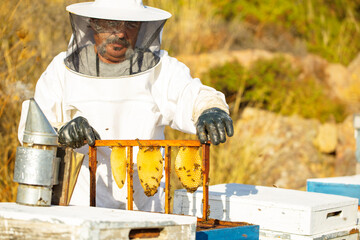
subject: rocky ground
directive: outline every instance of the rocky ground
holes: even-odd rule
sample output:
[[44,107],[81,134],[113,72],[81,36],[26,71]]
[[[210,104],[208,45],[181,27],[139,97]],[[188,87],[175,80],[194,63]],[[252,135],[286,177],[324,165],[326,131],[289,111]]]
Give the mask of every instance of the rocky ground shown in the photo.
[[[322,124],[316,120],[309,120],[301,118],[297,116],[286,117],[262,110],[251,108],[246,108],[243,112],[241,118],[235,122],[235,134],[229,143],[230,148],[235,150],[240,144],[242,149],[240,154],[234,154],[240,158],[235,161],[244,161],[238,156],[245,156],[244,159],[247,164],[243,167],[250,170],[249,176],[244,176],[242,179],[236,179],[237,173],[229,173],[238,181],[245,183],[260,185],[273,186],[295,189],[304,189],[306,184],[306,179],[311,178],[350,175],[355,174],[355,167],[356,163],[355,154],[355,145],[354,132],[352,124],[352,117],[347,118],[343,123],[338,124],[328,123]],[[223,179],[228,182],[231,179]]]
[[[319,57],[312,55],[307,55],[299,57],[283,54],[294,64],[302,68],[302,74],[310,74],[329,87],[331,95],[336,97],[346,104],[349,115],[342,123],[329,122],[324,124],[314,119],[304,119],[298,116],[283,116],[270,112],[253,108],[245,108],[235,120],[235,135],[223,147],[213,147],[212,156],[222,160],[211,164],[211,184],[230,182],[271,186],[306,190],[306,179],[337,176],[352,175],[356,173],[356,163],[355,152],[356,148],[353,124],[353,114],[360,111],[360,55],[348,66],[330,63]],[[245,51],[217,52],[194,56],[179,56],[179,59],[189,66],[194,76],[198,77],[210,68],[231,61],[236,60],[248,67],[259,58],[271,58],[278,54],[260,50],[243,50]],[[227,174],[216,174],[220,172]]]

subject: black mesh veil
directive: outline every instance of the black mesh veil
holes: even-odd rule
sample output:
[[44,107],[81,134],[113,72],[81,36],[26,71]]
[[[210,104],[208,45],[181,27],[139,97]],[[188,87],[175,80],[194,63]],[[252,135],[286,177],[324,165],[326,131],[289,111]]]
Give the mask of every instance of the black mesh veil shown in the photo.
[[127,76],[143,72],[154,67],[160,60],[160,50],[162,30],[166,20],[137,22],[138,21],[122,21],[99,19],[80,16],[70,13],[70,20],[72,27],[73,34],[69,44],[65,61],[65,65],[72,70],[78,73],[90,76],[99,77],[116,77]]

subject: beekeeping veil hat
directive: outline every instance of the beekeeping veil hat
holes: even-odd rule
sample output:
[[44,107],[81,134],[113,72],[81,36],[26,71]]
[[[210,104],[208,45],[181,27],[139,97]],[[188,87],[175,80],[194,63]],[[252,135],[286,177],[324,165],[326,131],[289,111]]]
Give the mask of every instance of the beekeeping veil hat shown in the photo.
[[142,0],[96,0],[93,2],[88,2],[73,4],[65,8],[69,11],[73,34],[68,47],[65,63],[68,68],[78,73],[96,77],[118,77],[131,75],[143,72],[152,68],[160,61],[160,49],[162,29],[166,21],[172,15],[163,10],[143,5]]

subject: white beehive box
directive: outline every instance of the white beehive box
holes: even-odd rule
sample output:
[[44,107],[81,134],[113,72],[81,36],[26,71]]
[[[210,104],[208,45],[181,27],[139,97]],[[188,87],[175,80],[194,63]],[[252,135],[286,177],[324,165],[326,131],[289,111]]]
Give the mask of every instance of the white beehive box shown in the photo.
[[[358,199],[334,195],[323,194],[269,187],[238,184],[222,184],[209,187],[210,218],[228,221],[237,221],[246,222],[259,225],[261,230],[266,230],[277,231],[301,235],[314,235],[339,229],[356,226],[357,218],[357,209]],[[174,213],[202,217],[202,201],[203,193],[200,187],[194,194],[188,193],[184,190],[176,190],[174,196]]]
[[0,203],[0,239],[71,239],[82,240],[129,239],[129,235],[142,232],[152,233],[159,236],[152,237],[151,239],[195,239],[197,219],[195,217],[135,211],[131,211],[89,207],[73,206],[63,206],[35,207],[20,205],[13,203]]

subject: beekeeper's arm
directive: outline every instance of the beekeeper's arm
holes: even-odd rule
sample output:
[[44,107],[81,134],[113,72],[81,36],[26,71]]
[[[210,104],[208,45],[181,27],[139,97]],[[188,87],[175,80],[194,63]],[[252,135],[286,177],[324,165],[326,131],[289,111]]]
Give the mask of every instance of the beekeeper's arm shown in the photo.
[[157,102],[164,118],[164,122],[169,124],[172,128],[190,133],[196,133],[200,141],[204,143],[209,140],[215,145],[226,141],[226,133],[230,138],[233,134],[233,124],[229,114],[228,106],[222,93],[202,84],[199,79],[191,77],[189,69],[185,65],[173,58],[168,56],[166,52],[162,59],[161,67],[155,73],[160,81],[155,83],[153,90],[153,95]]
[[[39,79],[36,85],[35,93],[34,97],[36,101],[52,126],[59,130],[58,132],[59,136],[58,140],[60,144],[74,148],[80,147],[84,145],[84,141],[87,140],[89,144],[95,144],[95,139],[100,139],[99,135],[89,124],[86,119],[82,117],[78,117],[74,119],[71,119],[71,112],[64,108],[63,103],[63,87],[65,72],[63,60],[65,56],[65,53],[61,53],[56,56]],[[22,111],[19,125],[18,134],[19,141],[22,142],[26,119],[29,105],[29,101],[25,101],[22,106]]]

